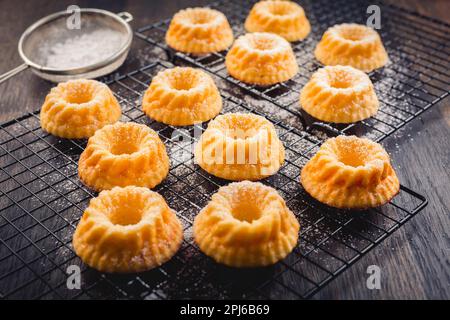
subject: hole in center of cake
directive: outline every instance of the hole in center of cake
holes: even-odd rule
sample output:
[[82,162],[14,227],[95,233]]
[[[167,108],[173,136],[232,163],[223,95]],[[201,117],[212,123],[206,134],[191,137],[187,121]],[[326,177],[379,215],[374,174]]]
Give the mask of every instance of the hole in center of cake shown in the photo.
[[129,225],[134,225],[140,222],[142,218],[143,210],[138,209],[136,203],[130,203],[129,204],[125,203],[120,203],[118,207],[115,208],[110,212],[109,217],[110,222],[116,225],[126,226]]
[[267,50],[271,50],[275,48],[276,47],[276,43],[273,39],[267,38],[258,37],[253,39],[252,44],[253,48],[257,50],[263,50],[261,51]]
[[210,23],[212,21],[212,17],[208,14],[205,12],[197,12],[199,13],[190,17],[190,22],[193,24],[199,25],[206,24]]
[[244,202],[239,202],[232,208],[232,212],[231,213],[235,219],[242,221],[245,221],[251,223],[251,222],[260,218],[262,214],[261,210],[256,206],[258,204],[254,203],[249,203],[246,200],[244,204]]
[[344,89],[349,88],[354,86],[354,84],[355,80],[353,75],[348,72],[344,70],[335,70],[331,69],[333,70],[328,70],[328,80],[330,87],[338,89]]
[[358,41],[362,40],[366,37],[366,33],[365,31],[358,28],[354,28],[356,29],[347,29],[341,30],[340,34],[344,39],[352,41]]
[[138,151],[139,150],[139,146],[134,142],[123,140],[119,138],[110,147],[110,152],[115,155],[129,155],[134,153]]
[[86,103],[91,101],[93,97],[93,95],[91,91],[84,87],[75,87],[75,86],[66,91],[65,98],[65,100],[69,103],[77,104],[81,104]]
[[339,89],[343,89],[352,87],[352,82],[348,79],[336,78],[338,79],[333,79],[330,81],[330,85],[331,87]]
[[176,90],[189,90],[195,87],[197,82],[195,78],[196,77],[189,77],[181,78],[183,77],[178,77],[171,80],[171,87]]
[[340,146],[341,150],[339,154],[338,155],[338,160],[344,164],[348,166],[355,167],[364,166],[366,162],[367,158],[367,150],[361,150],[351,144],[348,144],[350,145]]
[[291,12],[290,8],[287,6],[278,4],[278,5],[273,6],[269,7],[269,12],[274,15],[278,16],[282,16],[289,15]]
[[226,121],[225,128],[225,135],[232,138],[237,139],[248,139],[253,137],[258,134],[261,129],[261,125],[258,119],[253,119],[251,116],[243,115],[242,116],[231,118]]
[[238,128],[234,129],[230,129],[227,131],[227,135],[230,136],[235,139],[247,139],[252,137],[256,135],[257,131],[258,130],[250,129],[245,130]]

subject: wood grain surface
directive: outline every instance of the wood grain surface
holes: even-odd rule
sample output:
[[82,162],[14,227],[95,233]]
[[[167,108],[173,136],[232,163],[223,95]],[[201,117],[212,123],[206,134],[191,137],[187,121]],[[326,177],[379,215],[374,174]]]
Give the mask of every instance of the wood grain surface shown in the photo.
[[[428,197],[429,205],[420,213],[317,294],[314,298],[339,299],[450,299],[450,293],[450,186],[450,99],[447,98],[399,131],[393,136],[385,140],[384,144],[391,154],[400,179],[404,185],[412,187]],[[65,9],[74,0],[50,1],[28,1],[22,0],[8,1],[2,0],[0,4],[0,74],[22,63],[17,52],[17,42],[22,32],[34,21],[48,14]],[[40,79],[27,70],[0,86],[0,123],[29,111],[38,110],[52,84]],[[131,25],[135,28],[170,17],[176,11],[184,7],[205,4],[207,1],[180,0],[150,1],[131,1],[121,0],[115,1],[100,0],[96,1],[76,1],[79,6],[104,8],[114,12],[127,11],[132,13],[135,19]],[[417,1],[396,0],[394,4],[449,22],[450,2],[442,0],[438,1]],[[377,264],[382,270],[381,290],[370,290],[366,288],[367,266]],[[128,70],[139,62],[133,56],[139,48],[139,42],[135,40],[127,63],[122,68]]]

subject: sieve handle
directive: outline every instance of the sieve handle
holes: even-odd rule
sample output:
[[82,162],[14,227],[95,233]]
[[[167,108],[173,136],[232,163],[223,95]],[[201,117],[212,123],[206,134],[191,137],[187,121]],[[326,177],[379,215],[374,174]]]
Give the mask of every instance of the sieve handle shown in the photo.
[[0,84],[4,82],[10,78],[21,72],[29,67],[28,65],[24,63],[24,64],[21,65],[1,75],[0,76]]
[[128,12],[121,12],[117,13],[118,16],[124,20],[124,21],[128,23],[132,21],[133,21],[133,15]]

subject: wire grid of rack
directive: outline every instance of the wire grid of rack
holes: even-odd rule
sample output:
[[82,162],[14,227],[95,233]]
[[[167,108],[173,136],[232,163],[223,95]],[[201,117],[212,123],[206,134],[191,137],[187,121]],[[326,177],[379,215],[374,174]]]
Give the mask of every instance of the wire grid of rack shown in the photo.
[[[380,3],[382,28],[380,33],[390,58],[390,64],[369,74],[380,101],[379,113],[369,119],[351,125],[328,125],[314,119],[301,110],[298,103],[300,90],[316,70],[322,66],[314,57],[314,48],[327,28],[337,23],[352,22],[365,24],[368,16],[366,10],[374,1],[350,1],[340,0],[334,1],[320,0],[318,1],[300,1],[312,25],[312,32],[304,41],[293,43],[293,49],[300,67],[298,75],[287,82],[267,87],[248,85],[233,78],[228,74],[224,62],[227,51],[200,56],[196,56],[172,51],[165,43],[164,37],[171,19],[137,29],[137,36],[150,44],[166,50],[169,59],[178,63],[188,63],[213,73],[237,85],[247,92],[271,102],[279,107],[279,112],[284,112],[294,118],[290,122],[295,128],[320,127],[346,134],[354,134],[380,141],[447,96],[450,89],[450,59],[450,26],[391,5]],[[236,37],[244,33],[243,24],[254,1],[244,0],[220,0],[209,6],[222,12],[227,16]]]
[[[155,188],[177,212],[184,226],[185,238],[181,248],[172,260],[157,269],[139,274],[123,275],[102,274],[83,265],[71,247],[72,234],[89,200],[96,195],[77,179],[77,161],[87,141],[59,139],[40,130],[38,113],[32,113],[0,126],[0,294],[2,298],[94,298],[98,299],[115,298],[160,299],[187,298],[252,298],[256,299],[271,298],[293,299],[310,297],[427,205],[424,197],[403,186],[399,195],[391,202],[383,207],[361,212],[353,212],[333,209],[316,202],[305,193],[298,180],[301,167],[316,151],[327,135],[315,135],[292,127],[270,117],[286,149],[286,162],[277,174],[263,181],[277,189],[301,223],[299,244],[287,258],[271,267],[247,270],[228,268],[215,263],[199,251],[192,238],[192,225],[194,217],[216,191],[228,182],[211,176],[192,161],[191,141],[196,139],[195,130],[204,130],[206,125],[177,128],[153,121],[143,114],[140,108],[141,95],[157,72],[174,66],[167,62],[157,62],[107,82],[123,106],[123,120],[143,123],[157,131],[165,144],[171,161],[169,176],[162,184]],[[239,99],[224,93],[224,112],[250,112],[266,116],[263,112]],[[81,290],[67,290],[67,268],[71,265],[80,266],[82,271]]]

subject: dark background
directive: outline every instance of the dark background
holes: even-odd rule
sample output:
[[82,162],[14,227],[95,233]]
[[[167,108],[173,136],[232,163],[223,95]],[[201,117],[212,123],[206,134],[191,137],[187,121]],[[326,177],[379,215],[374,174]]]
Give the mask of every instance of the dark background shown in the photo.
[[[450,221],[449,216],[450,210],[450,97],[444,100],[392,136],[384,141],[384,145],[390,153],[400,179],[406,186],[413,186],[429,199],[429,204],[424,210],[369,253],[315,296],[315,298],[350,299],[422,299],[427,298],[450,299]],[[112,1],[103,0],[95,1],[54,0],[50,1],[1,0],[0,5],[0,73],[5,72],[22,63],[17,52],[17,42],[22,32],[32,23],[38,19],[53,12],[64,10],[71,4],[76,4],[82,7],[92,7],[103,8],[114,12],[127,11],[133,14],[134,20],[131,24],[134,29],[170,17],[178,10],[189,6],[206,4],[207,1],[182,0]],[[27,112],[39,109],[52,84],[40,79],[27,70],[6,82],[0,85],[0,123]],[[398,0],[394,3],[450,23],[450,1],[416,1]],[[366,268],[374,263],[382,269],[381,290],[367,290],[366,285]],[[130,70],[137,65],[145,63],[139,59],[143,42],[135,38],[130,56],[121,70]]]

